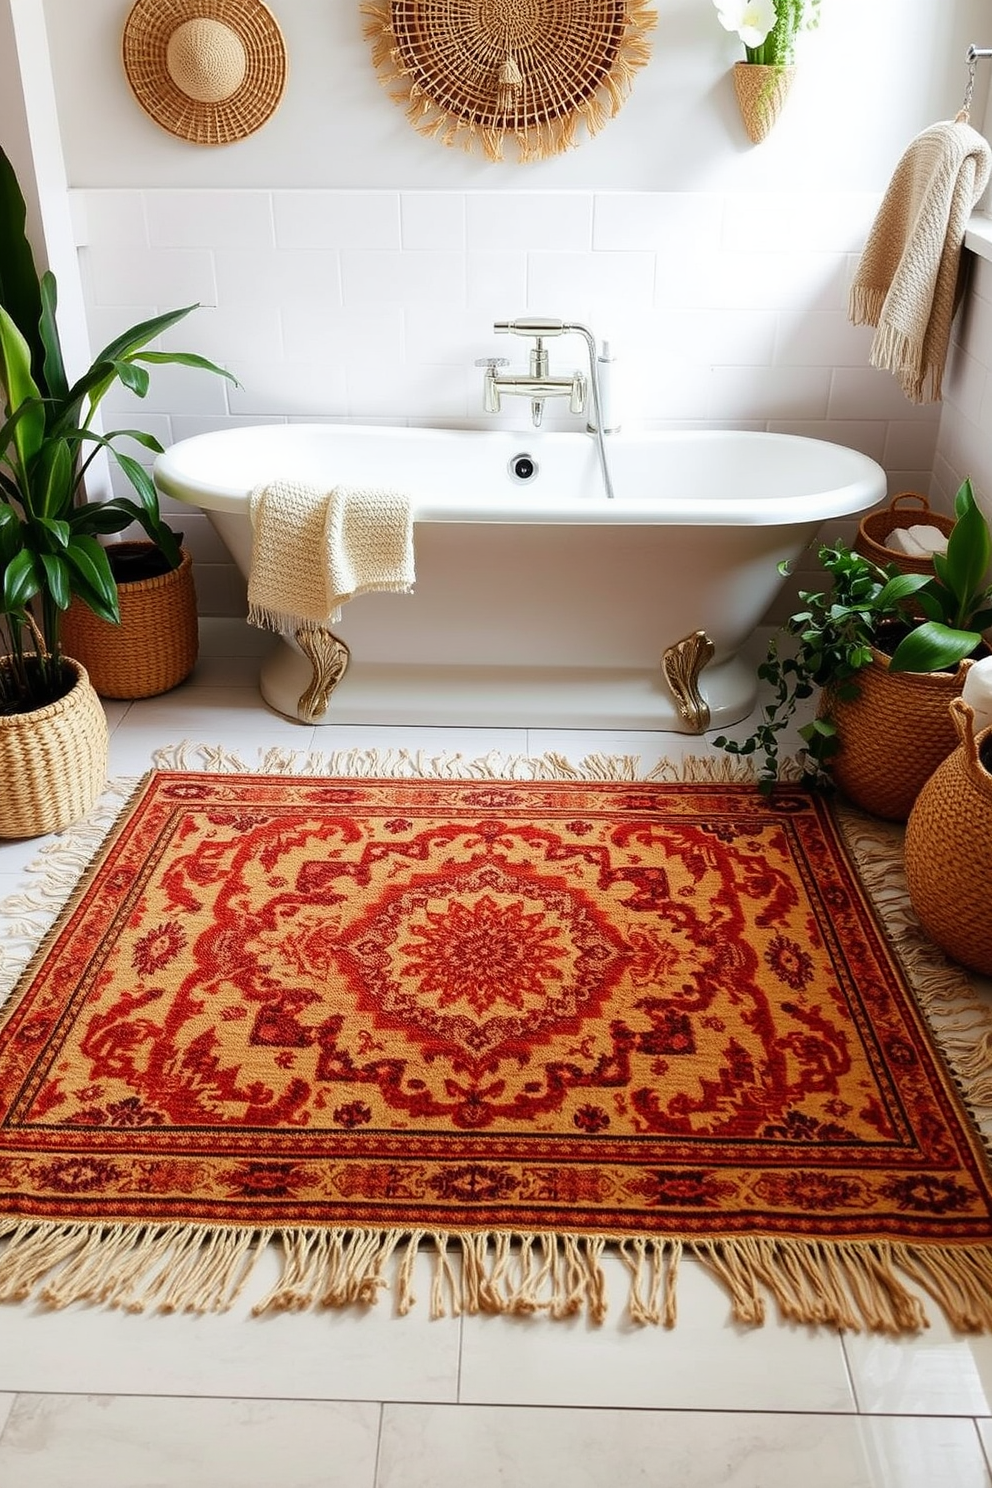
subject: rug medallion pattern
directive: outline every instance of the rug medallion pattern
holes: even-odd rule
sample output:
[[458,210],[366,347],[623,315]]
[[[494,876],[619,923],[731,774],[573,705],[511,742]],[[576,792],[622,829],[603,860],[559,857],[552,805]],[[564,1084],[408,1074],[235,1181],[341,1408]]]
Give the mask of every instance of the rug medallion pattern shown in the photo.
[[0,1215],[43,1220],[532,1233],[713,1240],[738,1235],[987,1247],[992,1231],[992,1192],[985,1157],[851,868],[828,809],[815,797],[783,787],[766,799],[748,785],[310,779],[163,773],[151,776],[24,983],[0,1033]]

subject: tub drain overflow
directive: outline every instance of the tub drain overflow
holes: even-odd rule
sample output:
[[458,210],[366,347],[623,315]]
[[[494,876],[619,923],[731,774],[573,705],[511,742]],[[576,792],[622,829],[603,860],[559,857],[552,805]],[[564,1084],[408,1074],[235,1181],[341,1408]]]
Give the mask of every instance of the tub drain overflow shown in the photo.
[[518,483],[527,483],[533,480],[537,475],[539,468],[534,458],[529,453],[521,453],[512,457],[508,466],[509,473],[512,479]]

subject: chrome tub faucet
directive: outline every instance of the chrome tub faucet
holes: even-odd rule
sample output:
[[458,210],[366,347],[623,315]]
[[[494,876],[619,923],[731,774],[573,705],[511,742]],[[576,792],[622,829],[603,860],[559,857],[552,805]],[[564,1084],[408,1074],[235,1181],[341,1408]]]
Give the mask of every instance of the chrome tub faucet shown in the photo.
[[603,421],[603,403],[600,386],[596,338],[586,325],[542,317],[523,317],[494,323],[494,332],[498,334],[514,334],[533,338],[528,374],[506,374],[499,370],[509,364],[506,358],[483,358],[476,364],[486,368],[484,383],[484,405],[487,412],[500,413],[502,393],[530,397],[533,425],[541,426],[545,398],[555,396],[568,396],[572,414],[582,414],[586,405],[587,378],[577,370],[569,377],[550,377],[545,338],[573,333],[582,336],[586,344],[589,365],[588,386],[591,390],[593,422],[587,426],[596,439],[605,492],[612,500],[614,492],[604,438]]

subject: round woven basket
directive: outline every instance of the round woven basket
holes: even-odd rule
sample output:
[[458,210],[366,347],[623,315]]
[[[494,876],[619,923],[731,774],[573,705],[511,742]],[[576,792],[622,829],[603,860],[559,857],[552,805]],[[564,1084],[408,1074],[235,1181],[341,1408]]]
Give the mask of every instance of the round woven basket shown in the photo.
[[[190,554],[183,548],[180,568],[147,580],[118,583],[118,599],[121,617],[119,626],[101,619],[80,601],[75,599],[63,618],[63,644],[85,665],[98,695],[113,699],[134,699],[154,696],[172,689],[190,675],[198,655],[197,607]],[[135,552],[152,549],[151,543],[129,542],[120,544],[118,548]]]
[[908,821],[905,839],[905,862],[908,886],[913,906],[929,937],[954,959],[984,975],[992,976],[992,772],[992,726],[975,736],[973,711],[960,698],[949,706],[960,744],[923,787]]
[[880,566],[895,565],[902,573],[933,574],[932,560],[928,558],[917,558],[886,546],[885,539],[897,528],[906,528],[922,524],[936,527],[948,538],[955,524],[955,519],[932,511],[926,497],[917,492],[907,491],[894,496],[888,508],[867,515],[860,520],[854,551]]
[[[60,830],[90,812],[106,783],[109,741],[105,713],[82,665],[65,657],[64,665],[77,679],[69,692],[61,700],[29,713],[0,716],[0,838],[28,838]],[[8,668],[9,658],[0,658],[0,667]]]
[[873,647],[873,663],[856,674],[860,697],[842,702],[828,688],[822,704],[837,725],[841,747],[828,764],[835,785],[855,804],[879,818],[905,822],[922,787],[959,741],[948,710],[951,699],[960,695],[971,660],[964,660],[955,672],[915,673],[889,671],[889,656]]

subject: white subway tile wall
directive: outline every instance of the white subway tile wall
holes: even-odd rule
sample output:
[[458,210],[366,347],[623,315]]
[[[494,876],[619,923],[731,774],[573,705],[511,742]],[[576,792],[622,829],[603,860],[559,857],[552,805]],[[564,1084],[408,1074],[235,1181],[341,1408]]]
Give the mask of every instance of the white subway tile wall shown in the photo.
[[967,476],[971,476],[977,500],[992,521],[992,261],[973,257],[969,289],[955,324],[943,393],[944,401],[939,442],[934,465],[933,499],[949,508],[959,484]]
[[[507,355],[524,363],[525,344],[494,336],[493,321],[529,312],[583,321],[614,345],[624,422],[650,428],[698,426],[768,429],[836,440],[864,450],[885,465],[892,490],[931,488],[941,408],[908,404],[889,375],[868,367],[870,333],[846,320],[847,287],[879,199],[869,193],[665,193],[87,189],[72,192],[93,348],[148,314],[195,302],[201,307],[163,339],[168,348],[197,351],[224,365],[238,378],[238,388],[191,369],[156,368],[146,402],[116,391],[107,416],[150,428],[164,442],[235,423],[299,418],[524,428],[528,411],[508,400],[498,418],[483,413],[480,356]],[[946,502],[962,460],[989,471],[990,373],[992,264],[975,279],[976,297],[959,325],[934,496]],[[243,612],[243,585],[202,518],[183,511],[203,615]],[[571,339],[551,346],[553,369],[582,365],[584,348]],[[575,427],[564,407],[546,413],[549,427]]]

